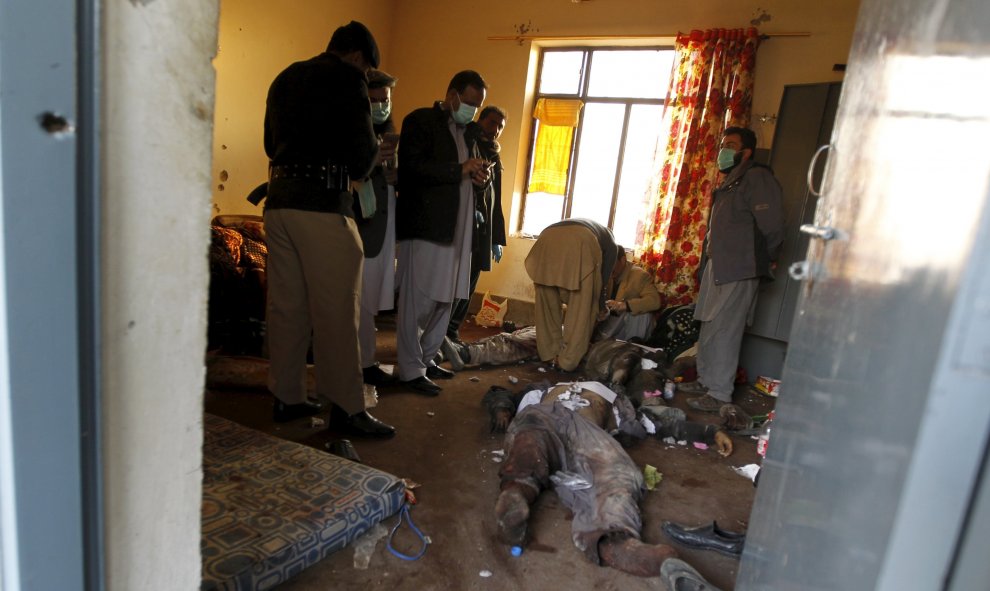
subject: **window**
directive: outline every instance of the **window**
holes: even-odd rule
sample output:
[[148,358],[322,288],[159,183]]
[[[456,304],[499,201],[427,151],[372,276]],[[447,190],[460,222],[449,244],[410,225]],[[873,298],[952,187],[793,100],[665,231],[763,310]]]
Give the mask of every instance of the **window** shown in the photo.
[[663,122],[663,113],[674,56],[673,48],[562,48],[544,50],[540,63],[527,184],[524,196],[521,233],[537,236],[546,226],[565,218],[584,217],[609,225],[619,243],[632,248],[643,212],[656,155],[665,153],[667,130]]

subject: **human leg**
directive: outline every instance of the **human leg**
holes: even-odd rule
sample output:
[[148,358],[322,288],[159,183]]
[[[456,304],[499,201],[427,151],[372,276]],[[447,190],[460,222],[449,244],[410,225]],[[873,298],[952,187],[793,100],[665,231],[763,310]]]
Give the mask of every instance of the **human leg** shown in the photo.
[[278,401],[290,405],[305,403],[307,397],[305,382],[306,367],[305,360],[311,337],[311,327],[307,297],[307,288],[300,258],[293,243],[291,222],[286,220],[286,213],[291,210],[268,210],[264,215],[269,253],[267,267],[268,294],[267,299],[267,328],[269,343],[270,370],[268,374],[268,387]]
[[567,303],[567,312],[564,318],[563,327],[563,346],[559,356],[559,363],[562,370],[573,371],[578,366],[588,349],[597,318],[599,295],[601,291],[601,276],[597,273],[592,273],[581,282],[578,290],[568,292]]
[[556,358],[560,352],[562,340],[562,313],[560,293],[557,287],[538,284],[534,284],[535,290],[535,322],[538,354],[542,361],[549,362]]
[[757,292],[758,280],[752,279],[732,283],[730,290],[721,295],[724,299],[712,320],[702,323],[699,339],[697,361],[698,381],[706,387],[709,396],[723,403],[731,403],[738,362],[739,353],[748,313]]

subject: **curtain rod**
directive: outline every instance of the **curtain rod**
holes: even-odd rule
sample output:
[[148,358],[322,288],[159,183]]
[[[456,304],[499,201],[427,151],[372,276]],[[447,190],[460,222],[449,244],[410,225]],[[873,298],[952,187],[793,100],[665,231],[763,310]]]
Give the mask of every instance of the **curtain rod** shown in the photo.
[[[651,39],[665,37],[676,37],[680,34],[676,34],[624,35],[527,35],[503,36],[489,36],[486,40],[493,41],[575,41],[608,40],[647,39]],[[781,33],[762,33],[758,35],[762,39],[774,37],[807,37],[811,36],[811,32],[785,32]]]

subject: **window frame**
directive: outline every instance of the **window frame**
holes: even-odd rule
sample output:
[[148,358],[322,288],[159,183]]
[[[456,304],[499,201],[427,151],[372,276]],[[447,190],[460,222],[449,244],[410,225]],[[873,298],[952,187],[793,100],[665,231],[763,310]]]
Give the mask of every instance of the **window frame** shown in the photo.
[[[623,123],[619,141],[619,148],[613,172],[613,180],[607,227],[611,230],[614,224],[619,190],[632,109],[634,105],[649,105],[665,107],[670,98],[669,94],[662,98],[600,97],[590,97],[588,93],[591,79],[590,72],[594,64],[595,52],[622,51],[675,51],[674,44],[651,44],[647,45],[567,45],[541,48],[534,84],[533,105],[541,98],[581,100],[586,107],[589,103],[624,105]],[[546,55],[550,53],[570,52],[583,51],[578,93],[574,94],[543,93],[539,91]],[[559,220],[569,219],[573,205],[575,185],[576,165],[580,156],[581,142],[581,130],[584,124],[586,109],[582,108],[579,117],[578,126],[574,128],[566,178],[566,186]],[[523,232],[536,144],[537,120],[531,116],[527,154],[527,165],[519,212],[519,218],[516,230],[517,235],[534,238],[539,235]]]

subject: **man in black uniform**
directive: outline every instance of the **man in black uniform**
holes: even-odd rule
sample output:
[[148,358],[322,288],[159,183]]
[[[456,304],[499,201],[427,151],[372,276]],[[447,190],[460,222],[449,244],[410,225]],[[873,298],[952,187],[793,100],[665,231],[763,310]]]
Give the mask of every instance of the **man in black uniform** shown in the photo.
[[363,24],[353,21],[335,31],[325,52],[308,60],[292,64],[277,76],[268,93],[263,144],[270,159],[270,178],[264,216],[269,250],[267,327],[270,353],[269,389],[275,395],[274,420],[282,422],[318,413],[321,406],[308,401],[305,383],[307,351],[312,337],[317,397],[331,401],[330,429],[348,434],[381,437],[394,436],[394,429],[366,412],[357,333],[363,251],[353,214],[350,179],[365,179],[375,163],[380,149],[372,125],[366,73],[380,62],[376,40]]

